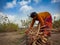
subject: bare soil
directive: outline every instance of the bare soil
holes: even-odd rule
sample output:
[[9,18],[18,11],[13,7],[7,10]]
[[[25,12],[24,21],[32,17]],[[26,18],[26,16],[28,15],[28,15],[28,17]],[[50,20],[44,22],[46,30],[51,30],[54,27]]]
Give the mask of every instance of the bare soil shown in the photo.
[[[26,44],[23,44],[25,39],[24,40],[24,35],[19,33],[20,32],[7,32],[3,33],[0,33],[0,45],[24,45]],[[55,33],[57,34],[52,34],[51,38],[52,42],[52,45],[60,45],[60,33]]]

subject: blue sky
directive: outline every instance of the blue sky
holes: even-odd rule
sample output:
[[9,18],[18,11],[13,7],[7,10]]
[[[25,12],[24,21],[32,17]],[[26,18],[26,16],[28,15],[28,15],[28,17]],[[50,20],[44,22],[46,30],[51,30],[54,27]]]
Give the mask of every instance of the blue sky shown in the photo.
[[32,12],[36,11],[37,12],[42,12],[47,11],[51,13],[52,17],[56,16],[58,20],[60,16],[60,9],[59,11],[60,5],[60,0],[0,0],[0,15],[7,15],[9,19],[13,21],[14,23],[15,19],[17,24],[19,21],[19,20],[24,19],[25,19],[29,16],[26,15],[28,15]]

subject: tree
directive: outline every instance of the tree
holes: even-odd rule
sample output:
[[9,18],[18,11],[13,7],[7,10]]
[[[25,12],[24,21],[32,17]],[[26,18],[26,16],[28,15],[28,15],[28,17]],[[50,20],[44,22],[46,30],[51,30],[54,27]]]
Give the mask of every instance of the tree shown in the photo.
[[7,18],[9,17],[5,16],[0,15],[0,23],[7,23],[9,19]]
[[32,20],[29,16],[28,19],[24,20],[21,20],[22,26],[28,27],[31,22],[31,20]]

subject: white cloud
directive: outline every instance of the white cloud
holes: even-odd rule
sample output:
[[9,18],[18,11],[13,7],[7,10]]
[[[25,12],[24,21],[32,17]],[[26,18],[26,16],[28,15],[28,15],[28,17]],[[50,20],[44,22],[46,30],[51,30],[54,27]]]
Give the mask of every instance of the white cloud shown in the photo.
[[18,3],[22,6],[23,6],[29,3],[26,1],[22,1]]
[[28,2],[31,2],[31,0],[28,0]]
[[53,17],[53,21],[55,16],[57,18],[54,20],[56,20],[60,19],[60,13],[57,13],[52,16]]
[[33,9],[32,6],[28,5],[31,1],[32,0],[29,0],[25,1],[27,0],[21,0],[23,1],[19,2],[20,6],[21,4],[20,11],[24,14],[30,13]]
[[9,15],[8,16],[9,21],[13,23],[18,24],[19,27],[22,26],[20,19],[21,21],[21,19],[14,15],[15,16]]
[[[3,14],[5,13],[0,12],[0,16],[7,16],[10,22],[13,23],[18,24],[19,27],[22,25],[20,19],[21,18],[19,18],[15,15]],[[1,19],[0,18],[0,20],[1,20]],[[3,22],[3,21],[2,20],[2,22]]]
[[1,12],[0,11],[0,16],[4,16],[5,15]]
[[21,7],[20,10],[21,11],[24,13],[27,13],[33,10],[33,8],[31,6],[25,5]]
[[13,8],[15,6],[11,3],[7,3],[6,8]]
[[17,24],[18,24],[19,27],[22,25],[20,20],[22,20],[15,15],[7,15],[8,18],[10,22]]
[[16,0],[13,0],[12,2],[15,6],[16,4]]
[[23,0],[19,2],[16,1],[18,0],[14,0],[11,2],[7,2],[5,7],[3,8],[12,8],[16,6],[18,4],[20,4],[22,6],[27,4],[31,2],[31,0],[26,0],[28,1],[24,0]]
[[13,8],[16,4],[16,0],[11,1],[13,2],[7,2],[5,8]]
[[16,16],[7,14],[5,14],[1,12],[0,11],[0,16],[4,16],[3,17],[7,16],[10,22],[14,22],[16,18]]
[[38,3],[38,2],[42,0],[34,0],[34,2]]
[[14,22],[16,17],[17,16],[7,15],[8,18],[10,22]]
[[22,0],[21,2],[17,2],[22,6],[29,4],[31,1],[32,0],[26,0],[28,1]]
[[60,2],[60,0],[51,0],[51,4],[52,3]]

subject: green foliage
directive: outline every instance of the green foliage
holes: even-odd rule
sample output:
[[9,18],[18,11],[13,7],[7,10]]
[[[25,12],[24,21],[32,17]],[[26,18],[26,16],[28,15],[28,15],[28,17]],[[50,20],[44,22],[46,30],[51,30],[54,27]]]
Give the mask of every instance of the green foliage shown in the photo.
[[0,32],[8,32],[13,31],[17,31],[19,27],[17,27],[19,26],[13,23],[2,23],[4,24],[0,24]]
[[18,34],[24,34],[26,29],[24,30],[20,30],[20,33]]
[[53,22],[53,27],[56,28],[60,28],[60,19]]
[[18,26],[18,25],[10,22],[7,16],[4,16],[0,15],[0,32],[4,32],[13,31],[17,31],[19,27]]

